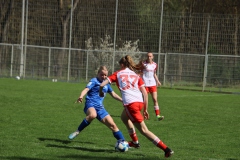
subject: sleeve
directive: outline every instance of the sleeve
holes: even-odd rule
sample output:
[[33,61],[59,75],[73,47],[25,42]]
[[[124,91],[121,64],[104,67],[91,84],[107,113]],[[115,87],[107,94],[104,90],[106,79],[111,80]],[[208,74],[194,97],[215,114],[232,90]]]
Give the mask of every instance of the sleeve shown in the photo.
[[107,79],[108,79],[110,83],[118,81],[117,80],[117,72],[114,72],[113,74],[107,77]]
[[111,84],[107,84],[108,89],[107,92],[109,93],[113,92],[113,90],[110,85]]
[[140,87],[145,86],[144,82],[140,76],[138,82],[138,87]]
[[155,74],[158,68],[158,64],[155,63],[155,70],[154,68]]
[[87,88],[91,89],[95,84],[95,82],[91,80],[90,80],[87,85],[86,88]]

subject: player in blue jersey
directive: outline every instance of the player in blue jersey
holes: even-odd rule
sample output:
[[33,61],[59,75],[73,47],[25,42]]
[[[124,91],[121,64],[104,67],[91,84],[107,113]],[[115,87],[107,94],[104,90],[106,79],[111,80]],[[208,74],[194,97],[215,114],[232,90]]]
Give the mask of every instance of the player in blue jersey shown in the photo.
[[97,76],[97,77],[91,79],[87,85],[85,89],[83,89],[77,101],[78,102],[82,103],[83,101],[83,97],[87,94],[86,98],[85,99],[85,104],[84,111],[86,115],[86,116],[80,124],[77,130],[69,135],[69,139],[71,140],[78,136],[81,131],[86,127],[96,118],[110,129],[112,130],[114,136],[117,140],[121,139],[125,140],[123,135],[121,131],[118,128],[113,119],[109,114],[104,107],[103,102],[106,93],[108,93],[115,99],[121,102],[122,102],[122,98],[116,94],[113,90],[110,85],[106,85],[103,89],[104,94],[104,98],[99,96],[99,92],[100,84],[106,79],[108,75],[108,71],[106,67],[105,66],[101,66],[98,71]]

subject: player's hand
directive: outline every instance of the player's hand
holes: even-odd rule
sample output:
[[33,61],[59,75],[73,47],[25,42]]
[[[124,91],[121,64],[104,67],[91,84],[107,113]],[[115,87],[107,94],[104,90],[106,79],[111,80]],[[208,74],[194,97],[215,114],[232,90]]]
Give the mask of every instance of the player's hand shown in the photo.
[[157,86],[161,86],[161,82],[159,81],[158,80]]
[[99,96],[102,97],[104,97],[104,93],[103,92],[99,92]]
[[75,103],[82,103],[83,102],[83,98],[79,97]]
[[149,118],[149,113],[146,111],[144,111],[143,114],[145,120],[148,120]]

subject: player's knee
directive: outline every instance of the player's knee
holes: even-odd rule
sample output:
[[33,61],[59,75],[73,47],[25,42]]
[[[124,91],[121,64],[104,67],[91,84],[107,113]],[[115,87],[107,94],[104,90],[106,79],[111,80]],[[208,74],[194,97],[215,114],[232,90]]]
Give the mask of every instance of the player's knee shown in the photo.
[[88,117],[91,121],[92,120],[96,118],[98,116],[95,114],[89,114]]

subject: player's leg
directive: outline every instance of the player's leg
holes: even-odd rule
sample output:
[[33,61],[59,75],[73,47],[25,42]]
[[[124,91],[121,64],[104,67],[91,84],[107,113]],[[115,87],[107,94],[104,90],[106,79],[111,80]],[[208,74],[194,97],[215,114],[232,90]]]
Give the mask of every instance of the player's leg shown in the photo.
[[150,131],[148,129],[146,125],[145,126],[144,117],[143,117],[141,112],[143,105],[143,103],[132,103],[132,104],[127,107],[126,106],[126,111],[127,115],[129,115],[131,121],[134,122],[134,125],[141,133],[143,135],[150,140],[154,144],[165,152],[165,157],[167,157],[171,156],[172,153],[173,155],[173,151],[169,148],[154,134]]
[[98,110],[97,113],[97,119],[104,124],[110,129],[112,130],[113,134],[114,137],[118,140],[120,139],[125,140],[125,139],[122,133],[119,129],[115,123],[113,119],[105,109],[100,109],[102,110]]
[[159,148],[163,150],[165,153],[165,157],[170,157],[174,152],[165,144],[159,139],[160,138],[155,135],[155,134],[148,130],[147,126],[146,126],[144,121],[140,122],[142,123],[134,123],[135,127],[140,131],[140,133],[150,140],[151,142]]
[[160,109],[157,98],[157,91],[154,90],[153,92],[150,92],[154,105],[154,107],[155,113],[159,121],[164,119],[164,116],[159,115],[162,113],[160,113]]
[[90,124],[92,121],[93,120],[97,117],[97,112],[95,108],[93,107],[89,107],[86,111],[84,110],[86,114],[86,118],[85,118]]
[[71,140],[78,136],[78,134],[92,122],[92,120],[96,118],[97,117],[97,113],[94,107],[88,107],[90,108],[85,108],[84,110],[86,114],[86,118],[84,119],[83,120],[78,127],[78,129],[74,132],[69,135],[69,139]]
[[129,118],[126,113],[126,110],[124,109],[121,115],[121,119],[123,123],[124,123],[128,131],[130,138],[131,136],[132,141],[129,142],[129,146],[131,147],[138,148],[140,147],[140,145],[138,141],[138,138],[136,133],[135,128],[132,122]]
[[121,140],[125,140],[125,139],[122,133],[119,129],[110,115],[107,115],[107,116],[103,118],[101,122],[107,126],[108,128],[112,130],[114,137],[118,140],[123,139]]

